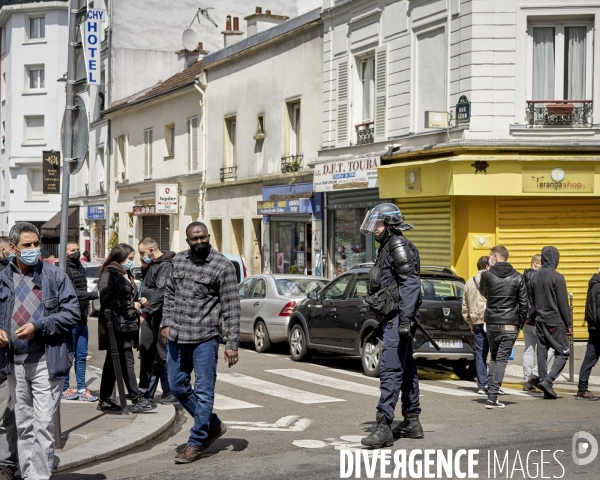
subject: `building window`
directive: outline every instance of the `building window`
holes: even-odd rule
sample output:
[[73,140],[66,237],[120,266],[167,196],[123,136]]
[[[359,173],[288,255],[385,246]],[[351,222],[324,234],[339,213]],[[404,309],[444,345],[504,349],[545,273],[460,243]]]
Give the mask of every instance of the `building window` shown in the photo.
[[360,69],[362,89],[362,123],[374,120],[374,114],[373,110],[375,95],[374,81],[375,61],[373,57],[360,62]]
[[32,40],[37,39],[41,39],[45,38],[45,17],[37,17],[35,18],[29,18],[28,27],[29,27],[28,32],[28,37]]
[[165,126],[165,158],[174,157],[175,153],[175,127],[174,123],[169,125]]
[[187,121],[188,139],[188,172],[197,172],[199,167],[198,156],[198,117],[190,117]]
[[45,71],[43,65],[38,65],[34,66],[30,66],[26,67],[27,75],[27,80],[28,90],[43,90],[45,87]]
[[126,135],[120,135],[115,138],[116,150],[115,163],[115,171],[117,174],[117,182],[125,182],[128,180],[127,163],[127,140]]
[[43,196],[43,169],[29,169],[27,173],[28,183],[28,199],[34,199]]
[[144,179],[151,179],[152,177],[152,128],[144,130]]
[[43,143],[45,137],[44,132],[44,116],[25,116],[24,119],[25,126],[25,130],[24,135],[25,143],[32,143],[36,144]]
[[300,102],[295,102],[288,105],[289,114],[289,123],[290,127],[289,132],[289,146],[288,150],[290,156],[298,156],[301,152],[301,131]]
[[226,119],[225,123],[226,129],[226,134],[224,166],[227,167],[232,167],[236,166],[236,134],[237,126],[236,117],[231,117]]
[[584,100],[591,96],[591,61],[592,55],[591,28],[589,24],[577,22],[557,24],[556,25],[540,24],[530,25],[529,33],[532,44],[532,59],[531,92],[534,100]]

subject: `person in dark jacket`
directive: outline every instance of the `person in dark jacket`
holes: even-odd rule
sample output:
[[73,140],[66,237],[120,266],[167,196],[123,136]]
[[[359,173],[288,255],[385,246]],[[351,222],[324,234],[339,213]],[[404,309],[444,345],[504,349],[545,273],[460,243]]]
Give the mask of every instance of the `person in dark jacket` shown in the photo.
[[66,274],[56,267],[40,260],[40,238],[38,229],[32,223],[22,222],[14,225],[9,232],[10,249],[16,256],[0,274],[0,330],[8,333],[8,342],[4,341],[0,351],[0,377],[8,377],[8,383],[14,409],[17,432],[17,448],[21,477],[25,479],[49,479],[53,471],[55,431],[54,417],[60,401],[62,384],[73,360],[71,343],[72,331],[79,321],[79,307],[75,292]]
[[146,298],[147,302],[141,309],[140,342],[140,378],[138,387],[147,399],[153,399],[160,378],[162,393],[161,404],[174,404],[178,403],[170,389],[166,367],[167,355],[166,346],[159,339],[159,330],[162,320],[165,286],[172,270],[171,262],[176,253],[170,251],[162,252],[154,239],[147,237],[140,241],[138,248],[141,260],[148,268],[142,269],[142,276],[141,295]]
[[[560,257],[559,250],[552,246],[547,246],[542,249],[542,267],[531,281],[533,303],[536,313],[536,330],[538,341],[537,350],[538,360],[539,382],[536,386],[543,391],[545,399],[556,399],[557,395],[553,389],[553,383],[563,369],[570,354],[568,335],[572,335],[572,322],[565,279],[563,275],[556,271]],[[550,373],[547,366],[549,348],[553,348],[555,352],[555,358]]]
[[[107,351],[102,373],[98,410],[117,411],[121,408],[110,399],[116,379],[110,348],[110,342],[105,313],[105,309],[111,309],[113,317],[113,326],[117,315],[134,321],[138,321],[141,305],[137,301],[138,296],[134,278],[130,270],[133,265],[134,249],[126,244],[118,244],[112,249],[101,268],[101,274],[98,286],[101,305],[98,321],[99,350]],[[134,364],[133,348],[138,348],[139,342],[139,332],[119,332],[115,330],[115,336],[124,383],[132,400],[133,406],[131,410],[135,413],[145,412],[157,407],[142,396],[137,386]]]
[[504,376],[506,366],[516,339],[527,317],[527,293],[523,275],[515,271],[513,267],[508,263],[509,251],[503,246],[499,245],[492,248],[489,255],[489,270],[482,273],[480,281],[480,292],[487,300],[486,309],[484,317],[487,329],[487,333],[490,350],[490,360],[488,378],[488,399],[485,407],[489,409],[506,407],[497,398]]
[[72,241],[67,243],[66,252],[67,257],[66,262],[66,272],[75,290],[79,302],[80,310],[80,320],[79,324],[73,331],[73,346],[75,357],[75,371],[77,386],[77,390],[73,390],[70,386],[69,373],[65,377],[65,381],[63,387],[63,399],[68,400],[76,400],[90,402],[94,402],[98,400],[86,387],[85,376],[88,351],[88,341],[89,335],[87,321],[89,306],[89,302],[99,297],[97,292],[88,292],[87,281],[85,269],[80,262],[80,257],[81,253],[77,242]]
[[8,237],[4,236],[0,236],[0,272],[4,270],[8,265],[11,260],[15,257],[15,254],[11,252],[9,246],[10,242]]
[[600,356],[600,331],[598,328],[600,325],[600,268],[599,271],[593,275],[589,282],[585,310],[585,319],[588,325],[588,329],[589,337],[585,356],[580,369],[578,387],[578,392],[575,398],[579,400],[598,401],[600,397],[596,396],[588,390],[588,383],[592,369],[597,363]]

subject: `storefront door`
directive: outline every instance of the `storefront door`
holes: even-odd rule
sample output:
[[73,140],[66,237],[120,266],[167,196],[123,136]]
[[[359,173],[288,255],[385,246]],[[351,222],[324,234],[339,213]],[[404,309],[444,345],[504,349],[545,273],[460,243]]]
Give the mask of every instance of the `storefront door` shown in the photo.
[[301,274],[312,275],[312,223],[303,221],[299,222],[289,221],[271,221],[271,243],[272,247],[271,260],[273,267],[272,272],[276,274]]
[[164,252],[170,250],[170,222],[169,215],[150,215],[142,217],[142,232],[143,238],[150,237],[157,241],[160,250]]

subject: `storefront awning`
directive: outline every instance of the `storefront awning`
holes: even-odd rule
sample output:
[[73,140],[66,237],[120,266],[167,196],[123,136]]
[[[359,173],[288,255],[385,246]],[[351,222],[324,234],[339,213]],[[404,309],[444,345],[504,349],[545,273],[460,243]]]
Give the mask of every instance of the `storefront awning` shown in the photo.
[[[58,212],[57,214],[44,224],[41,226],[41,233],[42,237],[60,237],[61,212]],[[76,237],[79,233],[79,207],[73,207],[68,209],[68,237]]]

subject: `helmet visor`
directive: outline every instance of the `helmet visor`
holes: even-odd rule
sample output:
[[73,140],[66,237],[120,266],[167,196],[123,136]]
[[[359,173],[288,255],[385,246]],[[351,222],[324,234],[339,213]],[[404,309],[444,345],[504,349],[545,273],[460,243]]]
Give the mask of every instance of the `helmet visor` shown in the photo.
[[364,235],[368,235],[369,233],[374,232],[381,227],[384,227],[383,218],[380,212],[370,209],[367,213],[360,228],[360,232]]

